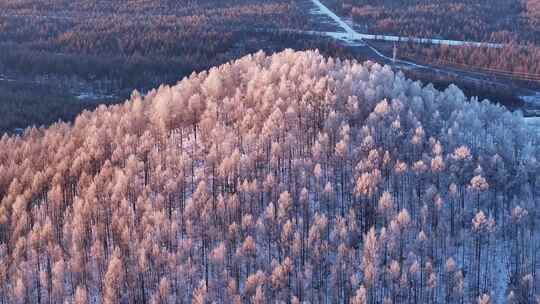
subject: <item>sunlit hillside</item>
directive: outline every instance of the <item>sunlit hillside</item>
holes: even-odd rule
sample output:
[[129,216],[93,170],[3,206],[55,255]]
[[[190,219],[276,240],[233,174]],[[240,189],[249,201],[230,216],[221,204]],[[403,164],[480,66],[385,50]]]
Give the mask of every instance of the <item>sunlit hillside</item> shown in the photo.
[[524,118],[490,102],[467,98],[455,85],[443,91],[409,80],[387,67],[371,62],[361,63],[323,57],[317,51],[297,52],[289,50],[269,56],[260,52],[186,78],[172,86],[163,86],[143,96],[135,91],[128,102],[81,113],[73,124],[59,123],[43,129],[27,129],[23,136],[0,138],[0,298],[3,303],[435,303],[533,303],[540,292],[539,220],[540,136],[524,123]]

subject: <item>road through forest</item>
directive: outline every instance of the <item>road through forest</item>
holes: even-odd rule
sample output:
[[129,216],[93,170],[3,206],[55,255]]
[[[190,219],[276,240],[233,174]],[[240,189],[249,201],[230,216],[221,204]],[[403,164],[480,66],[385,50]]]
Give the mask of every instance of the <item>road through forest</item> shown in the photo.
[[[379,51],[368,42],[370,40],[379,40],[393,42],[405,42],[409,41],[421,43],[444,44],[454,46],[461,46],[486,47],[499,48],[503,45],[487,43],[438,39],[416,38],[400,37],[396,36],[374,35],[359,33],[350,25],[326,6],[319,0],[310,0],[315,7],[312,11],[312,14],[320,17],[326,18],[331,20],[322,20],[321,22],[330,21],[340,28],[341,32],[313,32],[311,33],[329,36],[339,41],[345,45],[353,48],[367,56],[369,58],[381,63],[386,64],[398,69],[407,69],[424,70],[439,74],[444,74],[477,83],[512,88],[511,84],[503,80],[494,80],[492,76],[487,74],[448,67],[436,67],[417,63],[412,61],[390,58]],[[526,88],[522,88],[522,100],[528,106],[540,106],[540,92]]]

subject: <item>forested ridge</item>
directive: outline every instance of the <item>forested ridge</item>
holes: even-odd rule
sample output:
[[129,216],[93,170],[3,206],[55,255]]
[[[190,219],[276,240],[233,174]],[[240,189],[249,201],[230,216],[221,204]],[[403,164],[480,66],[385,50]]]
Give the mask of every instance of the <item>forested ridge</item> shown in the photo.
[[322,57],[317,51],[296,52],[288,50],[269,56],[260,52],[200,73],[194,73],[172,86],[162,86],[142,96],[137,91],[124,103],[81,113],[72,124],[58,123],[46,128],[28,128],[22,136],[3,136],[0,141],[0,298],[3,303],[396,303],[534,303],[540,293],[538,220],[540,136],[528,127],[520,115],[485,101],[467,98],[455,85],[441,91],[411,80],[383,65]]

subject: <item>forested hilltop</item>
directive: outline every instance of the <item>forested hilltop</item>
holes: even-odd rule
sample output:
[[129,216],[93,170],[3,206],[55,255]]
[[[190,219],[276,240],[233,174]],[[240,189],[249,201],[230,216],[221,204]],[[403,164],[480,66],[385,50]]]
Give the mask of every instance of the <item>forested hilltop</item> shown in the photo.
[[322,57],[317,51],[297,52],[289,50],[270,56],[260,52],[183,79],[174,86],[163,86],[143,96],[135,91],[126,103],[83,112],[72,124],[58,123],[44,129],[29,128],[21,137],[2,136],[0,144],[0,296],[2,303],[352,303],[534,303],[540,294],[538,209],[540,177],[540,138],[519,116],[488,102],[469,99],[454,85],[442,92],[407,79],[401,74],[373,62],[361,63]]

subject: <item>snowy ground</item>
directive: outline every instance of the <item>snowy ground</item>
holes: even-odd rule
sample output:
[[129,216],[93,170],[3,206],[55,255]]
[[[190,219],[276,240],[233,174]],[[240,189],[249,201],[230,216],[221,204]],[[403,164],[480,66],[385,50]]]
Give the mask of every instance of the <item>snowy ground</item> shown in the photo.
[[7,76],[0,74],[0,81],[10,82],[14,82],[15,80],[12,79]]
[[524,101],[527,110],[523,111],[530,117],[525,117],[526,122],[532,127],[540,132],[540,110],[537,108],[540,107],[540,91],[534,95],[524,96],[520,96],[520,99]]
[[318,13],[327,16],[337,23],[345,32],[347,34],[353,39],[357,37],[356,36],[360,35],[350,26],[338,16],[327,7],[318,0],[312,0],[313,3],[318,7],[319,11]]
[[341,32],[322,32],[321,35],[328,36],[340,41],[344,42],[345,45],[352,46],[366,46],[366,44],[360,39],[356,39],[349,35],[349,34]]
[[524,118],[528,125],[540,131],[540,117],[526,117]]
[[540,92],[535,95],[527,96],[521,96],[520,98],[526,103],[530,105],[536,106],[540,106]]
[[106,99],[111,99],[115,97],[115,95],[100,94],[98,93],[87,91],[89,92],[83,92],[77,93],[79,94],[75,96],[78,100],[87,101],[92,101]]
[[393,36],[381,35],[359,34],[362,39],[370,40],[374,40],[396,42],[412,42],[424,44],[446,45],[455,46],[463,46],[480,47],[497,48],[501,48],[504,46],[501,44],[487,43],[481,42],[461,41],[451,40],[437,39],[425,38],[407,37]]

